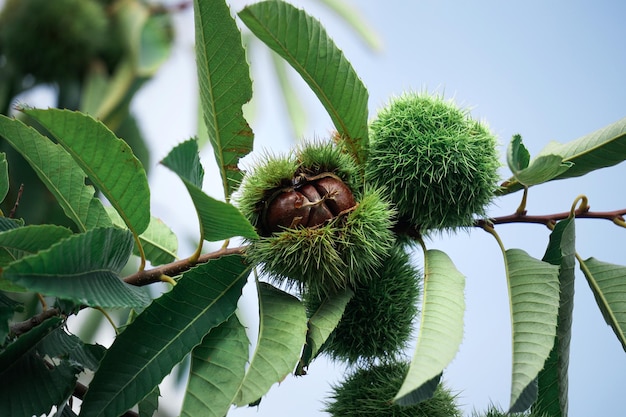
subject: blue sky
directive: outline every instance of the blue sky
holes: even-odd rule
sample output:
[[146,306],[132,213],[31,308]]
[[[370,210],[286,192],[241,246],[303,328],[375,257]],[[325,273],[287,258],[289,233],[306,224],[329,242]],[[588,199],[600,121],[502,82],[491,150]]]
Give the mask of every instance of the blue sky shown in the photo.
[[[393,96],[409,90],[438,92],[471,109],[473,116],[487,122],[502,143],[502,156],[512,134],[520,133],[532,155],[551,140],[567,142],[626,117],[626,51],[624,47],[626,6],[616,1],[534,1],[516,2],[492,1],[387,1],[363,0],[353,2],[385,44],[381,52],[372,53],[317,1],[296,1],[321,20],[369,89],[371,116]],[[502,257],[494,240],[479,229],[466,233],[438,237],[426,243],[431,247],[446,251],[467,279],[467,306],[464,341],[458,354],[444,375],[449,386],[459,392],[459,400],[468,414],[473,409],[483,410],[491,401],[506,407],[509,402],[511,363],[509,311]],[[626,357],[619,343],[602,318],[582,274],[577,276],[570,374],[570,417],[608,416],[621,414],[621,397],[626,381]],[[171,147],[195,134],[195,71],[193,64],[191,12],[179,14],[177,49],[156,79],[140,95],[133,106],[142,114],[143,129],[153,142],[155,161],[163,157]],[[531,189],[528,207],[530,215],[567,211],[577,194],[587,194],[593,210],[610,210],[626,207],[626,196],[623,192],[624,164],[577,179],[556,182]],[[343,367],[319,359],[305,378],[290,378],[272,389],[258,408],[233,410],[231,416],[321,416],[322,401],[332,383],[341,379]],[[252,57],[255,91],[261,97],[252,126],[256,135],[256,152],[266,148],[285,151],[294,138],[282,121],[285,116],[264,54],[256,53]],[[602,220],[578,220],[577,225],[577,250],[584,259],[593,256],[608,262],[626,264],[622,242],[626,231]],[[172,207],[171,201],[189,201],[184,190],[163,167],[155,167],[150,176],[154,187],[153,214],[160,216],[179,233],[192,235],[196,225],[181,221],[181,206]],[[520,248],[541,259],[548,239],[548,229],[534,225],[507,225],[496,228],[507,248]],[[325,137],[333,126],[314,96],[298,81],[304,106],[310,112],[305,137]],[[497,200],[489,213],[494,216],[512,213],[521,198],[516,195]],[[204,188],[219,196],[211,159],[210,149],[202,154],[208,170]],[[232,1],[233,9],[238,10],[244,2]],[[164,399],[176,410],[176,399]]]

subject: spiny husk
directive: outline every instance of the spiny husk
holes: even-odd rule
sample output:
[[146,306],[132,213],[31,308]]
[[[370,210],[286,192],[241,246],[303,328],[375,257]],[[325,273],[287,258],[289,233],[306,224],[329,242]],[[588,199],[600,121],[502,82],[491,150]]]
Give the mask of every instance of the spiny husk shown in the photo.
[[252,262],[260,265],[261,270],[271,276],[276,282],[322,297],[348,287],[356,286],[371,276],[371,271],[378,267],[395,240],[391,231],[393,211],[377,190],[366,190],[362,199],[352,211],[336,218],[320,227],[287,229],[279,233],[251,242],[246,252],[248,259]]
[[330,172],[336,174],[357,196],[361,186],[362,180],[360,172],[352,156],[344,152],[335,144],[331,142],[313,141],[315,142],[306,142],[296,148],[296,154],[299,164],[299,171],[305,174],[312,175],[325,172]]
[[275,189],[290,186],[295,172],[298,168],[298,162],[293,154],[279,156],[268,154],[263,157],[262,162],[258,162],[255,167],[244,176],[242,183],[237,192],[234,196],[236,204],[242,212],[255,227],[260,228],[260,216],[264,205]]
[[502,410],[493,404],[488,407],[486,411],[482,412],[478,412],[474,411],[472,414],[472,417],[551,417],[546,414],[533,411],[529,411],[522,413],[508,413]]
[[342,152],[332,142],[309,142],[300,146],[287,156],[268,156],[245,176],[235,201],[242,212],[256,228],[261,229],[263,211],[271,198],[279,189],[292,186],[294,177],[300,175],[313,176],[328,173],[336,176],[352,189],[357,205],[324,224],[312,228],[296,227],[273,233],[251,242],[246,253],[249,261],[260,266],[261,270],[277,282],[316,294],[326,295],[356,284],[362,279],[369,277],[369,270],[378,267],[395,240],[392,230],[395,212],[380,190],[371,188],[355,190],[359,183],[358,169],[350,156]]
[[485,125],[473,120],[467,111],[440,97],[426,94],[409,93],[392,100],[388,106],[381,110],[370,126],[370,154],[365,178],[389,189],[390,197],[397,207],[400,221],[406,221],[413,227],[425,232],[431,229],[454,228],[470,226],[476,216],[484,216],[486,208],[491,201],[497,186],[499,162],[495,138]]
[[402,406],[393,404],[392,400],[399,389],[408,370],[408,364],[403,362],[390,362],[370,367],[360,368],[349,375],[345,381],[333,387],[334,391],[331,397],[332,401],[327,402],[325,411],[334,417],[461,417],[462,414],[455,401],[457,397],[442,385],[438,386],[432,398],[411,406]]
[[[420,271],[411,264],[409,256],[401,245],[395,245],[379,270],[371,272],[373,276],[364,283],[354,289],[354,294],[345,309],[340,322],[322,347],[321,352],[339,360],[344,360],[353,363],[359,362],[363,363],[393,357],[405,348],[412,332],[413,322],[418,310],[417,306],[422,276]],[[319,298],[305,296],[308,311],[316,311],[321,302]]]

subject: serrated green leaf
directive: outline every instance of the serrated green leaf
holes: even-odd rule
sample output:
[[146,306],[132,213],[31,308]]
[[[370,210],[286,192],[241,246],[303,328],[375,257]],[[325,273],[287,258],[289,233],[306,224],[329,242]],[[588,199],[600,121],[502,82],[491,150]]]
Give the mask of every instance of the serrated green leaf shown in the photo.
[[[51,225],[30,225],[19,228],[16,228],[0,232],[0,248],[9,251],[13,260],[28,254],[33,254],[41,250],[46,249],[55,243],[70,236],[73,233],[69,229],[61,226]],[[0,266],[3,267],[8,264],[0,262]]]
[[0,353],[0,416],[20,416],[43,415],[49,412],[52,406],[62,404],[72,392],[77,373],[81,369],[72,365],[65,359],[57,362],[43,360],[47,353],[42,349],[41,342],[62,325],[64,321],[58,317],[53,317],[36,326],[19,338]]
[[457,352],[463,337],[463,320],[465,308],[465,278],[456,268],[451,260],[445,253],[438,250],[426,250],[424,258],[424,284],[422,309],[417,344],[407,376],[395,397],[394,402],[404,405],[410,405],[415,391],[441,373],[452,360]]
[[[171,262],[176,258],[178,247],[178,241],[177,237],[169,227],[159,219],[152,216],[147,229],[138,237],[141,243],[144,251],[145,258],[150,261],[152,265],[159,265]],[[107,207],[106,209],[114,225],[122,228],[126,228],[125,224],[115,209],[111,207]],[[140,256],[137,246],[135,244],[134,251],[135,255]]]
[[53,245],[49,248],[32,255],[21,258],[4,269],[3,276],[6,279],[30,290],[91,306],[110,307],[143,307],[149,302],[149,297],[143,289],[124,283],[118,275],[125,265],[131,253],[133,242],[130,231],[114,228],[96,228],[82,234],[76,234]]
[[84,399],[81,415],[85,417],[102,416],[116,417],[131,407],[151,392],[171,370],[178,363],[196,346],[209,331],[227,319],[235,310],[249,271],[241,256],[228,256],[199,265],[185,273],[171,291],[158,298],[137,317],[116,339],[105,355]]
[[568,405],[568,373],[574,293],[575,261],[575,226],[574,219],[570,218],[557,223],[550,236],[550,240],[543,261],[560,266],[559,279],[560,289],[559,313],[557,328],[557,334],[553,347],[545,364],[538,377],[538,397],[533,409],[538,414],[544,413],[553,417],[567,417]]
[[336,327],[341,319],[346,306],[354,294],[353,290],[347,289],[338,293],[328,297],[321,303],[319,307],[311,316],[308,321],[308,327],[305,346],[295,375],[302,375],[307,374],[305,370],[317,354],[322,346]]
[[258,238],[256,230],[237,208],[230,204],[213,198],[204,193],[200,187],[203,176],[203,170],[199,162],[197,144],[196,140],[189,140],[175,147],[161,162],[165,166],[175,172],[183,181],[191,197],[199,218],[201,234],[204,240],[217,241],[227,239],[236,236],[246,237],[252,239]]
[[86,231],[97,226],[110,227],[111,223],[99,199],[94,198],[94,187],[85,185],[85,174],[64,149],[19,120],[13,119],[0,115],[0,135],[17,151],[22,155],[56,199],[67,217],[75,223],[80,231]]
[[32,109],[23,109],[25,113],[34,118],[48,130],[68,152],[95,185],[116,209],[129,229],[137,236],[147,228],[150,220],[150,192],[145,171],[141,163],[133,154],[127,143],[117,137],[101,122],[81,113],[50,108],[46,110]]
[[192,359],[189,380],[182,408],[181,415],[187,417],[205,416],[210,417],[222,417],[226,415],[243,380],[245,373],[245,367],[248,361],[249,351],[249,343],[244,326],[239,321],[235,313],[228,320],[212,330],[204,338],[201,344],[192,350]]
[[527,149],[523,144],[521,135],[517,134],[513,136],[513,137],[507,149],[507,163],[511,171],[515,173],[523,170],[527,168],[529,164],[530,160],[530,155]]
[[[626,159],[626,117],[616,122],[589,134],[567,143],[551,142],[540,151],[536,158],[552,155],[557,155],[562,158],[563,162],[573,166],[550,179],[552,180],[565,179],[584,175],[595,170],[616,165]],[[514,177],[505,182],[505,187],[499,192],[503,194],[513,193],[523,187]]]
[[97,370],[101,359],[104,355],[106,350],[103,346],[97,345],[91,345],[83,343],[81,339],[74,335],[66,333],[62,328],[57,328],[44,339],[40,342],[40,347],[49,357],[61,357],[69,360],[83,368],[93,371]]
[[254,34],[287,61],[303,78],[320,100],[328,113],[342,139],[350,152],[361,165],[366,161],[368,142],[368,102],[368,92],[342,51],[337,47],[319,22],[304,12],[285,2],[265,1],[247,6],[239,13],[239,17]]
[[526,252],[518,249],[508,249],[506,253],[506,260],[507,282],[509,287],[513,340],[513,357],[511,399],[509,412],[526,411],[536,400],[537,390],[526,390],[532,384],[536,384],[536,379],[550,353],[556,336],[556,332],[559,304],[559,266],[550,264],[530,257]]
[[513,173],[516,180],[520,183],[526,186],[536,185],[550,180],[560,175],[572,166],[572,162],[564,162],[562,156],[551,154],[538,156],[529,163],[530,159],[530,154],[523,144],[522,139],[520,135],[514,135],[507,150],[507,161],[509,168]]
[[154,390],[138,403],[138,411],[139,417],[153,417],[155,413],[158,409],[158,402],[160,395],[160,390],[157,385]]
[[241,35],[226,3],[222,0],[212,0],[204,1],[194,0],[194,13],[196,44],[196,55],[201,103],[208,134],[221,175],[224,192],[227,199],[240,183],[242,174],[238,166],[239,160],[253,149],[253,132],[243,116],[242,106],[252,98],[252,85],[249,74],[249,69],[242,44]]
[[7,160],[6,158],[6,154],[2,152],[0,155],[0,202],[4,201],[5,198],[8,193],[9,189],[8,166]]
[[199,158],[199,152],[197,140],[191,139],[176,145],[161,162],[161,163],[177,174],[181,179],[194,186],[201,189],[203,185],[204,173],[204,169]]
[[268,284],[260,282],[258,286],[259,308],[259,331],[257,344],[240,390],[235,397],[234,404],[238,406],[244,406],[261,399],[274,384],[283,380],[289,373],[293,371],[299,359],[302,348],[306,341],[307,321],[305,309],[300,300]]
[[606,322],[613,330],[624,350],[626,350],[626,267],[600,261],[593,257],[583,261],[579,260],[581,268],[593,293],[599,308]]

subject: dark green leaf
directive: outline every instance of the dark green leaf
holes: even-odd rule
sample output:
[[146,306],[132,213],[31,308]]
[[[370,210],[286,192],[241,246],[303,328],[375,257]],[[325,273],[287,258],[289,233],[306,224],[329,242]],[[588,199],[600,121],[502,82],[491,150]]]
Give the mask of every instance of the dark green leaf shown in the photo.
[[222,178],[223,187],[226,198],[237,188],[243,175],[238,167],[239,159],[251,152],[253,144],[253,133],[243,116],[242,106],[252,98],[252,86],[249,74],[249,70],[242,44],[241,35],[226,3],[222,0],[212,0],[204,1],[194,0],[194,9],[197,65],[201,103],[208,134]]
[[574,294],[575,260],[575,223],[573,218],[558,222],[550,236],[550,240],[543,260],[551,264],[560,266],[559,276],[560,290],[559,313],[556,338],[550,354],[538,378],[538,394],[537,401],[532,409],[538,413],[544,413],[553,417],[566,417],[568,408],[568,371]]
[[25,109],[25,113],[34,118],[51,132],[118,212],[130,230],[137,236],[147,228],[150,220],[150,192],[145,171],[141,163],[133,154],[128,144],[118,138],[102,123],[85,114],[52,108],[47,110]]
[[139,417],[153,417],[158,408],[158,402],[160,395],[160,390],[157,385],[154,390],[138,403],[138,411]]
[[322,346],[336,327],[341,319],[346,306],[354,294],[352,290],[348,289],[328,297],[321,303],[319,307],[311,316],[308,321],[308,328],[305,346],[296,372],[297,376],[306,374],[305,368],[307,368]]
[[412,398],[418,398],[413,393],[441,373],[452,360],[456,354],[463,338],[463,320],[465,308],[465,277],[458,271],[453,263],[445,253],[437,250],[429,250],[425,252],[424,267],[424,284],[423,299],[419,333],[417,339],[417,344],[408,373],[393,402],[409,405]]
[[254,228],[235,206],[213,198],[204,193],[200,187],[203,176],[203,170],[199,162],[197,144],[196,140],[189,140],[177,146],[165,157],[161,163],[176,173],[183,181],[191,197],[197,212],[203,239],[210,241],[217,241],[239,236],[254,239],[258,237]]
[[260,282],[258,286],[259,306],[259,331],[257,344],[240,390],[237,394],[233,404],[240,406],[244,406],[260,400],[274,384],[283,380],[289,373],[293,371],[299,359],[302,348],[306,341],[307,321],[305,309],[300,300],[268,284]]
[[319,22],[304,12],[285,2],[273,1],[265,1],[245,7],[238,15],[256,36],[286,60],[304,79],[323,104],[347,148],[359,163],[363,164],[366,159],[368,143],[367,105],[368,99],[368,92],[341,50],[337,47]]
[[204,338],[201,345],[193,349],[190,375],[181,414],[186,417],[204,416],[209,417],[222,417],[226,415],[243,380],[249,355],[249,341],[246,334],[246,330],[239,321],[235,313],[228,320],[212,330]]
[[538,374],[543,367],[553,346],[556,332],[559,303],[559,266],[540,261],[531,257],[524,251],[517,249],[508,249],[506,253],[506,267],[511,306],[513,342],[513,362],[510,412],[524,411],[532,405],[536,398],[536,388],[532,398],[528,394],[533,393],[526,388],[536,380]]
[[158,298],[135,319],[116,339],[105,355],[84,399],[82,416],[107,416],[116,417],[131,407],[151,392],[171,370],[178,363],[196,346],[209,331],[227,319],[235,310],[249,271],[240,256],[227,256],[196,267],[185,273],[171,291]]
[[99,199],[94,198],[94,190],[92,186],[85,185],[85,174],[67,152],[61,146],[54,144],[47,138],[18,120],[0,115],[0,136],[4,137],[11,146],[22,155],[56,199],[66,215],[75,223],[80,231],[86,231],[97,226],[107,226],[112,225]]
[[47,352],[42,349],[41,342],[45,339],[63,324],[63,320],[58,317],[54,317],[33,328],[15,341],[0,353],[0,416],[23,416],[40,415],[48,413],[53,405],[62,404],[72,392],[77,373],[81,369],[65,360],[55,362],[45,359]]
[[83,234],[76,234],[36,254],[24,257],[10,265],[3,272],[4,278],[30,290],[91,306],[110,307],[143,307],[149,302],[149,298],[143,289],[124,283],[118,275],[125,265],[131,253],[133,242],[130,231],[114,228],[95,228]]
[[626,267],[618,265],[603,262],[594,258],[590,258],[579,263],[580,267],[584,274],[592,290],[598,305],[608,325],[611,326],[623,348],[626,350]]

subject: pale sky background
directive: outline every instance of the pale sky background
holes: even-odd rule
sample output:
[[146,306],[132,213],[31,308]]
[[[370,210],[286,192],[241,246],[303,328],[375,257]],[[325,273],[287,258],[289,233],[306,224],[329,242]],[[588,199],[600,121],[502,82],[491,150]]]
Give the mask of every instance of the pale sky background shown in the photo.
[[[408,90],[427,90],[441,93],[472,109],[473,116],[486,121],[501,140],[503,161],[505,148],[512,135],[519,132],[533,155],[551,140],[567,142],[626,117],[626,52],[624,48],[626,5],[616,1],[478,1],[466,2],[438,1],[386,1],[364,0],[353,3],[384,41],[382,52],[372,53],[343,24],[316,1],[293,1],[320,19],[359,74],[370,93],[371,116],[393,96]],[[467,278],[465,336],[459,352],[443,376],[446,383],[459,393],[459,401],[468,416],[473,409],[483,410],[492,402],[507,408],[510,394],[511,344],[508,301],[502,256],[494,240],[480,229],[466,233],[434,239],[427,246],[444,250]],[[605,324],[581,272],[577,277],[570,373],[570,417],[623,416],[622,396],[626,381],[626,356],[610,328]],[[196,81],[192,47],[192,13],[187,11],[176,18],[178,30],[177,49],[154,81],[138,96],[134,107],[141,112],[143,129],[154,145],[154,161],[161,159],[174,145],[195,134]],[[291,378],[273,387],[258,409],[234,409],[228,416],[322,416],[323,401],[333,383],[342,379],[343,366],[321,359],[314,362],[307,377]],[[592,210],[611,210],[626,207],[626,197],[623,192],[624,164],[577,179],[561,181],[531,189],[528,207],[529,215],[567,211],[577,194],[587,194]],[[256,135],[255,149],[287,150],[293,138],[282,120],[285,115],[264,51],[256,50],[251,58],[255,92],[261,99],[252,126]],[[179,233],[193,235],[197,226],[182,184],[172,181],[173,175],[162,167],[153,167],[151,175],[153,190],[153,211]],[[577,225],[577,251],[584,259],[593,256],[607,262],[626,264],[623,243],[626,231],[605,220],[578,220]],[[507,248],[521,248],[540,259],[544,254],[549,232],[545,227],[534,225],[506,225],[496,227]],[[303,104],[311,113],[305,137],[325,137],[332,129],[331,122],[305,84],[300,82]],[[201,154],[207,170],[205,190],[219,197],[220,193],[209,148]],[[522,196],[516,195],[497,200],[489,213],[494,216],[511,214]],[[168,409],[178,410],[180,400],[165,391],[161,404],[169,403]],[[244,2],[231,1],[234,10],[242,9]]]
[[[472,109],[473,116],[486,121],[500,139],[503,163],[506,144],[514,133],[520,133],[532,155],[538,152],[549,140],[570,141],[626,117],[626,51],[623,45],[626,38],[626,3],[615,1],[448,1],[352,1],[385,44],[380,52],[372,53],[317,1],[292,1],[320,19],[369,89],[371,116],[393,96],[408,90],[426,90],[441,93]],[[459,396],[459,401],[468,416],[473,409],[483,410],[492,402],[507,408],[510,394],[511,346],[508,301],[502,256],[495,241],[480,229],[465,233],[433,239],[426,245],[446,251],[467,279],[466,294],[465,338],[458,354],[443,376],[447,383]],[[190,10],[176,15],[177,37],[175,51],[156,77],[139,93],[133,105],[154,151],[150,177],[152,188],[152,212],[171,226],[183,242],[196,236],[197,222],[184,187],[171,171],[155,164],[174,146],[195,134],[197,99],[193,47],[193,17]],[[570,417],[624,416],[622,401],[626,378],[626,354],[599,312],[584,278],[578,271],[577,277],[570,373]],[[323,402],[332,384],[342,379],[344,367],[318,358],[305,378],[288,377],[282,384],[274,386],[258,408],[234,409],[228,416],[288,416],[311,417],[322,416]],[[626,172],[623,164],[582,178],[556,182],[530,189],[528,214],[543,214],[568,211],[576,195],[587,194],[592,210],[603,211],[626,207],[623,185]],[[256,135],[255,151],[288,149],[294,139],[283,121],[285,114],[264,50],[258,49],[251,58],[255,93],[259,95],[255,119],[250,123]],[[584,259],[593,256],[607,262],[626,264],[623,244],[626,231],[605,220],[581,220],[577,222],[577,251]],[[534,225],[505,225],[496,227],[507,248],[521,248],[538,258],[543,257],[549,233],[545,227]],[[303,105],[310,113],[305,137],[326,137],[333,128],[329,118],[305,84],[295,78],[300,86]],[[206,168],[205,191],[219,198],[220,192],[210,148],[201,155]],[[175,415],[179,409],[183,393],[171,390],[169,379],[163,384],[161,406]],[[519,202],[520,194],[497,200],[489,212],[493,216],[511,214]],[[241,9],[246,2],[231,0],[234,11]],[[189,246],[184,244],[180,256],[188,256]],[[421,265],[419,252],[414,259]]]

